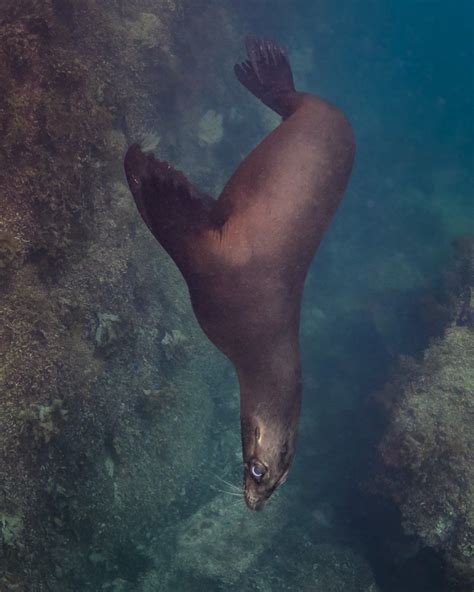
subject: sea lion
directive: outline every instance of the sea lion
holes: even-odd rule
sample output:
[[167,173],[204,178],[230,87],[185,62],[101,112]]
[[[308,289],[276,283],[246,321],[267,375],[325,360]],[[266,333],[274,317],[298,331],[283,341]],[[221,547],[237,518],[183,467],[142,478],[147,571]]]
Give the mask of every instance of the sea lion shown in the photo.
[[259,510],[277,487],[285,481],[295,450],[302,395],[300,356],[298,335],[303,288],[309,265],[341,199],[350,175],[356,145],[350,123],[340,110],[318,97],[296,91],[289,62],[284,51],[275,42],[248,37],[246,41],[248,60],[235,66],[236,78],[261,101],[284,119],[243,161],[228,182],[217,200],[199,191],[189,183],[183,174],[152,155],[145,155],[136,144],[130,147],[125,158],[126,176],[139,211],[151,231],[175,262],[187,283],[194,312],[205,334],[235,365],[240,386],[245,501],[252,510]]

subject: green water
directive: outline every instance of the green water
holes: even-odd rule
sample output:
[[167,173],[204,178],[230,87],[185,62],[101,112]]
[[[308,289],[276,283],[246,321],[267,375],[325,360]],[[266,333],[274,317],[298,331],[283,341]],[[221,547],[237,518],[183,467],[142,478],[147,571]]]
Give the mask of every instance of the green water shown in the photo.
[[[4,0],[0,13],[0,387],[0,592],[154,592],[241,591],[282,592],[467,592],[472,590],[474,465],[472,457],[474,383],[472,360],[472,243],[459,239],[474,234],[473,163],[473,4],[468,0],[449,4],[438,1],[192,0]],[[185,285],[172,262],[144,226],[126,184],[122,163],[127,146],[137,141],[184,172],[199,188],[216,196],[244,156],[280,121],[240,86],[233,76],[233,64],[244,59],[243,39],[248,32],[273,38],[287,48],[297,87],[337,104],[350,118],[357,140],[357,158],[345,197],[309,271],[303,305],[301,331],[304,399],[297,453],[288,480],[260,513],[251,513],[243,503],[238,387],[232,366],[206,339],[194,319]]]

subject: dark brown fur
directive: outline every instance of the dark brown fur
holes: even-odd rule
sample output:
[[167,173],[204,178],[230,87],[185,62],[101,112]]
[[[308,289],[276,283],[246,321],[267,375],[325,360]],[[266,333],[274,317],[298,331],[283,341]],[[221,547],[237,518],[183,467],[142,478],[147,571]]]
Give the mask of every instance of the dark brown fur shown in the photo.
[[[282,115],[285,120],[255,148],[231,177],[217,201],[200,193],[188,183],[182,174],[151,156],[145,156],[136,145],[130,148],[125,163],[128,180],[143,218],[179,267],[188,285],[194,310],[201,326],[208,337],[235,365],[240,385],[245,497],[250,508],[258,510],[279,484],[285,480],[294,453],[301,402],[301,373],[298,335],[302,294],[308,268],[341,199],[350,175],[355,147],[351,125],[339,110],[322,99],[294,91],[288,63],[284,54],[275,44],[250,39],[247,43],[249,61],[235,68],[238,79],[264,102]],[[265,473],[260,479],[252,476],[252,467]]]

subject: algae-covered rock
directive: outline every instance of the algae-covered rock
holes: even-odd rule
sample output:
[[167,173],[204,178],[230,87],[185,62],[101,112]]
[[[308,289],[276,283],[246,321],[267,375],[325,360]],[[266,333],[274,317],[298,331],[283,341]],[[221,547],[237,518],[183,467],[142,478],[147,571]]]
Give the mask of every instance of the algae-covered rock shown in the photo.
[[450,568],[452,576],[460,581],[472,581],[474,574],[474,340],[472,297],[474,258],[474,241],[460,241],[459,259],[454,274],[450,274],[449,298],[445,297],[445,307],[449,307],[452,322],[440,337],[433,340],[420,360],[406,359],[402,361],[394,378],[378,396],[386,407],[389,418],[388,427],[380,445],[380,456],[383,466],[379,474],[380,485],[394,500],[401,510],[403,524],[407,533],[417,535],[425,545],[442,552]]
[[372,572],[366,560],[360,554],[350,547],[335,542],[315,543],[306,541],[302,544],[303,537],[292,540],[292,549],[277,550],[263,561],[240,582],[240,588],[235,587],[235,591],[244,589],[250,592],[271,592],[278,590],[289,592],[379,592]]
[[[176,30],[185,2],[140,0],[104,3],[93,0],[7,0],[0,5],[0,211],[0,589],[65,592],[132,589],[139,577],[151,567],[147,546],[162,526],[175,522],[197,504],[191,484],[212,448],[212,387],[222,365],[195,323],[185,286],[176,269],[142,223],[124,180],[122,165],[125,147],[143,137],[143,130],[157,129],[165,147],[179,144],[169,106],[169,89],[186,91],[186,82],[180,83]],[[208,108],[207,91],[194,83],[193,102],[200,114]],[[211,6],[200,11],[200,23],[228,18],[225,10],[216,17]],[[148,149],[158,148],[158,135],[148,137]]]
[[1,542],[8,546],[13,546],[18,543],[23,529],[23,521],[21,516],[10,515],[6,514],[2,514],[0,517],[0,528]]

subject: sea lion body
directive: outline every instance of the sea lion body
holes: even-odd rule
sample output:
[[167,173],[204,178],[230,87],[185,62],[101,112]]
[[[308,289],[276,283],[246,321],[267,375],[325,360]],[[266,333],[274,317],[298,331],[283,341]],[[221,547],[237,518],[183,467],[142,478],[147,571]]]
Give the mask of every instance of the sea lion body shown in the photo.
[[[196,191],[181,174],[132,146],[126,158],[125,166],[129,183],[145,222],[178,265],[187,283],[196,317],[207,336],[235,365],[241,389],[241,423],[244,461],[244,491],[247,504],[253,509],[260,509],[276,487],[284,481],[294,454],[301,403],[301,373],[298,333],[304,281],[313,256],[338,206],[351,172],[355,146],[351,125],[338,109],[319,98],[295,91],[288,62],[282,51],[274,44],[250,39],[247,43],[249,61],[235,68],[238,79],[265,103],[285,118],[244,160],[229,180],[217,202]],[[166,181],[174,175],[172,187]],[[168,193],[175,196],[166,203]]]
[[270,134],[247,156],[227,183],[219,199],[220,206],[231,213],[223,226],[196,242],[192,263],[185,273],[192,300],[199,322],[212,341],[236,364],[244,363],[245,358],[259,356],[263,344],[253,337],[256,331],[269,337],[280,332],[290,318],[292,328],[297,324],[305,278],[315,252],[341,198],[350,173],[354,152],[354,141],[350,124],[341,112],[328,103],[310,95],[301,95],[298,109]]

